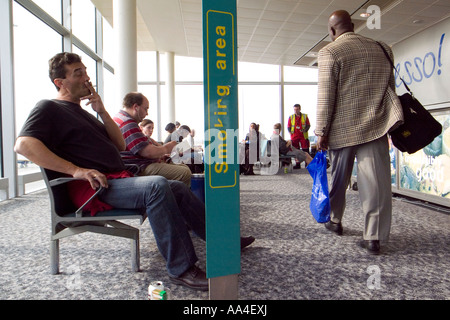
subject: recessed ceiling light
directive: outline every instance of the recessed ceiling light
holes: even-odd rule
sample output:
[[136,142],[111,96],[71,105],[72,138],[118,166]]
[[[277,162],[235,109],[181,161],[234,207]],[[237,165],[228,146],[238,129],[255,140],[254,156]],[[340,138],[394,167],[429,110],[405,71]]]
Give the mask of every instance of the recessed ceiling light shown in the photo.
[[424,22],[424,20],[418,19],[416,20],[415,21],[414,19],[413,24],[420,24]]
[[367,18],[371,16],[371,13],[365,12],[364,12],[360,14],[360,17],[365,18]]

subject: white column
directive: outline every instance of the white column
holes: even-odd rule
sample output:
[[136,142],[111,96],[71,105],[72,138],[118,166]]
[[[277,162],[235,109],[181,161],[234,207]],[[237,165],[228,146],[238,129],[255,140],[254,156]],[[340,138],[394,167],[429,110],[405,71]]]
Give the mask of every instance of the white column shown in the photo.
[[156,137],[157,141],[161,141],[165,140],[161,137],[165,136],[164,128],[165,124],[162,122],[161,93],[161,77],[160,52],[156,50],[156,65],[157,97],[157,106],[156,104],[157,112],[157,125],[159,129],[156,133],[157,135]]
[[[0,39],[1,43],[0,50],[0,97],[2,128],[2,145],[0,148],[3,151],[0,160],[3,161],[3,177],[8,179],[9,190],[6,192],[10,197],[14,197],[18,195],[17,176],[18,172],[17,167],[17,158],[16,154],[13,150],[16,137],[16,128],[14,88],[14,62],[13,39],[12,1],[1,0],[0,3]],[[2,184],[6,183],[3,179]]]
[[115,41],[116,61],[115,65],[116,99],[119,108],[124,97],[128,92],[137,91],[137,30],[136,23],[137,15],[136,0],[114,0],[113,5],[113,18]]
[[167,82],[166,82],[168,97],[168,119],[171,123],[176,121],[175,106],[175,70],[174,53],[172,52],[168,52],[166,53],[167,61]]
[[280,80],[280,98],[279,115],[281,127],[280,135],[286,137],[286,135],[284,131],[286,130],[285,121],[284,107],[285,101],[285,97],[284,90],[285,92],[284,73],[284,66],[280,65],[279,67],[279,71],[280,75],[279,74]]

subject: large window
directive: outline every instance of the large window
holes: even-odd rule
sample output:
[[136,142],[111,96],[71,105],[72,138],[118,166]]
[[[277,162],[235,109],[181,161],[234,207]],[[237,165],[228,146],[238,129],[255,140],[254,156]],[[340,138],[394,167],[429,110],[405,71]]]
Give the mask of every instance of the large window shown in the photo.
[[317,85],[285,85],[284,88],[284,105],[285,127],[283,131],[285,139],[289,139],[290,136],[287,130],[287,125],[288,117],[294,113],[293,106],[297,103],[301,105],[301,112],[307,114],[310,121],[311,127],[309,131],[309,136],[314,135],[316,120],[317,91]]
[[317,68],[299,67],[284,67],[284,81],[287,82],[301,82],[305,83],[312,82],[317,82],[318,80],[318,70]]
[[239,137],[240,140],[244,139],[249,130],[250,123],[254,122],[259,125],[259,131],[265,135],[269,139],[272,134],[273,125],[279,121],[280,116],[279,112],[280,106],[280,85],[239,85],[239,128],[240,126]]
[[[14,1],[13,6],[14,36],[14,57],[15,63],[14,67],[16,114],[16,127],[19,132],[31,110],[40,99],[53,99],[56,94],[56,89],[48,77],[48,60],[57,53],[63,51],[63,36],[45,24],[41,19],[40,15],[31,13],[21,5]],[[95,8],[90,0],[78,0],[71,3],[73,33],[82,41],[84,45],[96,52],[96,27]],[[80,55],[87,68],[88,73],[95,87],[100,86],[99,81],[108,80],[108,88],[103,85],[105,96],[110,96],[114,89],[113,74],[105,68],[103,78],[98,80],[97,67],[98,61],[94,60],[91,56],[77,47],[72,45],[72,51]],[[61,22],[62,0],[34,0],[46,13],[57,21]],[[111,46],[112,28],[105,20],[104,32],[109,35],[104,51],[108,52],[111,59],[113,50]],[[109,98],[105,98],[109,107],[111,104]],[[117,102],[109,111],[117,108]],[[90,112],[94,113],[91,108],[86,108]]]
[[[12,1],[13,24],[7,28],[12,27],[14,60],[14,102],[15,130],[11,129],[4,137],[9,140],[14,141],[16,137],[6,137],[6,135],[18,135],[32,108],[42,99],[54,99],[57,92],[48,75],[48,60],[57,53],[64,51],[71,51],[79,54],[82,58],[92,82],[103,94],[104,102],[111,106],[110,97],[114,91],[113,66],[107,63],[113,62],[112,29],[106,21],[103,29],[97,24],[96,9],[90,0],[82,0],[70,1],[71,5],[63,9],[63,5],[69,2],[61,0],[33,0],[31,1]],[[37,166],[31,163],[21,155],[17,155],[17,171],[20,176],[40,170]],[[14,187],[16,179],[16,171],[10,168],[16,164],[8,162],[4,174],[6,178],[10,179],[10,187]],[[2,149],[2,159],[14,159],[12,148]],[[39,186],[31,186],[37,183],[26,184],[25,193],[43,187],[42,182]],[[98,50],[97,43],[103,43],[101,29],[108,37],[104,44],[104,50]],[[63,19],[71,17],[71,30],[67,29],[70,24],[63,23]],[[120,106],[116,102],[108,111],[117,111]],[[109,54],[110,61],[102,61],[103,52]],[[86,107],[88,111],[95,114],[91,107]],[[103,84],[108,81],[108,88]],[[23,191],[20,187],[19,194]]]
[[279,66],[274,65],[240,62],[238,65],[238,78],[239,82],[280,82],[280,75]]
[[106,62],[111,64],[113,63],[115,58],[114,55],[114,32],[112,27],[109,23],[105,18],[102,18],[102,24],[103,36],[102,40],[103,52],[103,58]]
[[115,89],[115,85],[114,74],[110,71],[104,67],[103,72],[103,84],[104,95],[103,102],[105,107],[107,111],[110,115],[114,115],[119,110],[121,106],[121,102],[120,101],[116,101]]
[[195,58],[190,58],[186,57],[176,56],[175,59],[175,81],[179,82],[183,82],[187,81],[190,82],[194,81],[198,81],[203,82],[203,59]]
[[79,38],[83,42],[94,51],[96,51],[96,27],[95,8],[90,0],[77,0],[71,1],[72,7],[72,26],[73,34]]
[[[39,100],[54,98],[56,93],[56,89],[49,79],[48,72],[48,60],[54,55],[62,50],[62,37],[26,10],[21,6],[14,2],[13,13],[14,29],[15,77],[16,127],[18,132],[21,129],[31,110]],[[45,38],[45,45],[42,44],[43,40]]]
[[138,82],[157,82],[157,69],[156,56],[156,52],[144,52],[140,51],[137,53],[138,65],[138,71],[137,69],[138,77]]
[[[240,62],[238,66],[239,94],[239,140],[244,139],[251,121],[260,125],[260,130],[268,139],[272,135],[273,125],[278,122],[284,123],[284,136],[289,140],[289,135],[286,128],[288,118],[293,112],[293,105],[299,102],[302,106],[302,112],[307,113],[311,123],[310,135],[315,127],[315,112],[317,97],[317,68],[284,67],[284,82],[281,81],[281,66]],[[204,143],[204,116],[203,75],[203,60],[198,58],[175,56],[175,108],[176,120],[196,130],[196,143]],[[164,53],[160,55],[160,91],[159,95],[161,111],[160,118],[162,123],[158,123],[158,103],[156,53],[152,52],[138,52],[138,68],[139,90],[149,98],[150,103],[149,118],[155,122],[154,139],[161,132],[160,140],[164,140],[166,133],[163,129],[169,121],[168,117],[167,92],[165,85],[166,73],[166,61]],[[284,105],[281,101],[282,89],[284,94]],[[284,119],[281,119],[281,109],[284,113]]]
[[[157,76],[158,72],[157,65],[157,52],[144,52],[140,51],[137,53],[138,65],[138,91],[144,94],[149,99],[149,109],[147,118],[154,122],[154,129],[152,138],[158,141],[161,141],[165,139],[165,135],[161,134],[166,123],[163,120],[159,121],[158,112],[158,96],[162,100],[165,98],[166,94],[158,93],[158,87]],[[165,74],[167,74],[161,70],[160,78],[165,77]],[[161,85],[161,92],[164,92],[164,87],[162,83],[158,83]],[[162,65],[163,54],[160,57],[160,65]],[[166,68],[159,68],[162,69]]]
[[180,124],[189,126],[189,128],[195,130],[195,144],[203,144],[204,140],[204,94],[203,85],[176,85],[176,99],[175,103],[176,107],[176,120],[180,122]]
[[33,0],[34,4],[35,3],[41,8],[45,11],[57,21],[61,23],[62,21],[62,11],[61,0]]

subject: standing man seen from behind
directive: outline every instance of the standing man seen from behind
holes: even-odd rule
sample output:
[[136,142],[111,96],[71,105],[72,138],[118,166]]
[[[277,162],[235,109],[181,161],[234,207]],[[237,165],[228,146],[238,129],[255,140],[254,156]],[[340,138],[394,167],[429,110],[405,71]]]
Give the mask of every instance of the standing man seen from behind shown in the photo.
[[[382,49],[376,41],[354,33],[354,27],[348,12],[339,9],[330,16],[328,28],[332,43],[320,50],[318,60],[319,69],[317,119],[317,126],[315,132],[318,137],[317,150],[329,150],[332,166],[330,195],[331,213],[331,220],[325,227],[341,236],[343,232],[342,221],[345,209],[346,191],[352,172],[355,156],[357,160],[357,181],[362,209],[365,217],[363,239],[359,244],[371,254],[378,254],[380,250],[380,241],[387,241],[390,233],[392,209],[392,201],[389,148],[387,132],[404,121],[400,102],[396,94],[393,70]],[[382,44],[393,60],[392,51],[386,44]]]
[[[310,128],[310,124],[309,119],[307,114],[301,112],[301,108],[300,104],[294,104],[294,114],[289,117],[288,122],[288,130],[290,134],[292,145],[294,148],[302,150],[305,152],[309,153],[309,149],[310,145],[308,138],[308,132]],[[300,168],[300,163],[297,163],[296,168]]]
[[[84,65],[78,55],[71,53],[60,53],[50,60],[50,78],[58,90],[56,99],[40,101],[31,112],[16,141],[15,150],[39,166],[84,180],[82,191],[97,189],[100,185],[105,188],[99,193],[97,200],[114,208],[139,209],[145,210],[159,250],[165,260],[170,279],[175,283],[199,290],[208,290],[208,281],[205,273],[196,266],[197,258],[188,228],[205,241],[205,209],[202,201],[195,197],[186,185],[179,181],[171,181],[159,176],[147,176],[135,177],[127,172],[119,152],[125,150],[126,145],[121,132],[106,110],[100,97],[91,84]],[[81,100],[87,100],[93,111],[99,115],[101,121],[81,107]],[[79,198],[81,188],[76,187],[70,193],[72,200]]]

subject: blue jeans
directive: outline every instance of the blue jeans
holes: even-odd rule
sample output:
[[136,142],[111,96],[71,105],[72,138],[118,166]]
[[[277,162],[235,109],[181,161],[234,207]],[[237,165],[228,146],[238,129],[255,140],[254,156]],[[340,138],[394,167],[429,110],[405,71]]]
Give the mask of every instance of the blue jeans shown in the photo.
[[167,269],[170,275],[176,277],[181,275],[198,261],[187,226],[201,238],[205,241],[205,207],[202,201],[195,196],[185,184],[179,181],[170,181],[160,176],[143,176],[129,178],[108,180],[109,187],[99,195],[99,199],[116,208],[137,209],[141,208],[145,210],[159,250],[165,259]]

